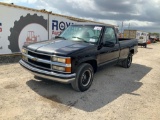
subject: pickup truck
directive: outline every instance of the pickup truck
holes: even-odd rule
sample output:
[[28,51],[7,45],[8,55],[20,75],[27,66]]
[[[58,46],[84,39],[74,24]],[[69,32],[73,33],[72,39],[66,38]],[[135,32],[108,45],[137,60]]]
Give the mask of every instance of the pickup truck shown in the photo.
[[118,39],[116,31],[114,26],[106,25],[99,25],[96,24],[92,25],[71,25],[66,29],[58,36],[57,36],[52,40],[43,41],[23,46],[22,51],[22,58],[19,62],[21,65],[32,73],[38,78],[43,78],[63,83],[70,83],[74,90],[82,92],[88,90],[93,82],[93,78],[94,74],[100,66],[107,64],[121,64],[125,68],[130,68],[132,61],[132,57],[136,52],[137,54],[138,42],[136,39]]

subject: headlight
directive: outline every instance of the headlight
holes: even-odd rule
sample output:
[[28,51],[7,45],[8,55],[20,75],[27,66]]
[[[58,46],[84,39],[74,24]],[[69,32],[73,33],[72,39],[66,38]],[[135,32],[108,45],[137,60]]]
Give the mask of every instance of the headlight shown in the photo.
[[23,48],[22,47],[22,51],[21,52],[25,54],[27,54],[27,50]]
[[[56,66],[56,65],[52,65],[52,68],[54,70],[62,72],[71,73],[71,58],[70,57],[59,57],[59,56],[52,56],[52,58],[51,59],[53,62],[59,62],[59,63],[62,63],[62,66]],[[62,67],[63,66],[63,67]]]
[[58,58],[57,61],[59,62],[66,63],[66,59],[64,58]]
[[71,67],[62,67],[53,65],[52,68],[54,70],[63,72],[70,73],[71,73]]
[[52,61],[57,62],[68,64],[71,64],[71,58],[63,58],[55,56],[52,56]]
[[65,72],[65,67],[53,66],[52,65],[53,70],[57,70],[60,71]]

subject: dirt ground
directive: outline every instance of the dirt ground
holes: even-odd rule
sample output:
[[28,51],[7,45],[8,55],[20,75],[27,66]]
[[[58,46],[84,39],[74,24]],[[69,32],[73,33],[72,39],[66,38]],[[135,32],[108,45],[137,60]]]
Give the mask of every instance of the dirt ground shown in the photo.
[[37,80],[27,71],[21,67],[18,63],[6,64],[1,64],[0,67],[0,120],[64,120],[128,120],[160,120],[160,43],[156,43],[148,46],[148,48],[143,48],[139,47],[138,50],[139,51],[133,58],[133,63],[131,68],[127,69],[117,66],[109,67],[101,69],[96,73],[94,77],[94,81],[91,87],[88,91],[82,93],[74,91],[71,87],[71,85],[68,85],[57,83],[50,81],[44,81]]

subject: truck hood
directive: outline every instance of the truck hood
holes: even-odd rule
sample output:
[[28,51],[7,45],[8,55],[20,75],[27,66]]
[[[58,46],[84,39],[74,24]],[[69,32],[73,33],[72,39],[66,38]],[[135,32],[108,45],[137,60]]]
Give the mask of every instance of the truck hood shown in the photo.
[[58,39],[60,40],[53,40],[41,42],[36,43],[28,45],[27,47],[26,45],[27,48],[33,51],[47,54],[58,55],[64,55],[64,56],[72,53],[77,51],[78,50],[83,49],[90,46],[93,46],[94,44],[82,42],[82,41],[77,42],[77,41],[66,40],[62,40]]

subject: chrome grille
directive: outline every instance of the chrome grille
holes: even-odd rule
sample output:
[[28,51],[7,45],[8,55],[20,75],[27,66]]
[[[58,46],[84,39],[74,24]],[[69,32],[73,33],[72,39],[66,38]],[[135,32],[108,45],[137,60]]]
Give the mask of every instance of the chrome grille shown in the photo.
[[[33,51],[27,50],[28,52],[27,56],[28,55],[31,57],[28,57],[28,63],[29,63],[34,66],[37,67],[49,70],[51,70],[51,64],[49,63],[47,63],[51,61],[51,56],[44,54],[38,53]],[[36,61],[39,59],[49,61],[47,62],[46,63],[44,62]]]
[[28,51],[28,55],[38,58],[46,60],[49,60],[50,62],[51,58],[51,57],[43,54],[39,54],[31,51]]
[[49,64],[38,62],[31,59],[28,59],[28,62],[34,65],[42,68],[51,69],[51,65]]

